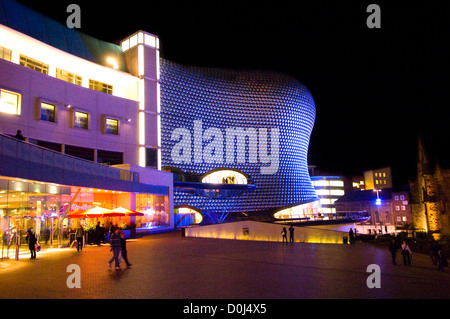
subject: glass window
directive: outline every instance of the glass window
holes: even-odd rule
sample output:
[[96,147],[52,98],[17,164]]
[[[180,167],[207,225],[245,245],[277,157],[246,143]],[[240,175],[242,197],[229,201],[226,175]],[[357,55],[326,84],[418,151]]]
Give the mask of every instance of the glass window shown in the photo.
[[12,51],[8,49],[1,47],[0,48],[0,59],[7,60],[7,61],[11,61]]
[[28,57],[20,55],[20,65],[44,74],[48,75],[48,71],[49,67],[48,65],[36,60],[32,59]]
[[21,94],[16,93],[9,91],[1,89],[0,90],[0,112],[10,114],[20,115],[21,105]]
[[339,187],[344,187],[344,183],[345,182],[336,180],[334,181],[330,181],[330,186]]
[[221,171],[216,171],[211,173],[207,175],[202,179],[202,183],[225,184],[248,184],[247,178],[242,174],[236,171],[230,170],[219,170]]
[[55,105],[42,102],[41,101],[40,116],[40,120],[43,121],[51,122],[55,123],[56,121],[56,107]]
[[395,206],[395,210],[398,211],[400,210],[400,206]]
[[406,208],[403,204],[401,207],[402,212],[403,211],[407,209]]
[[394,197],[395,200],[399,200],[399,196],[397,195],[395,196]]
[[108,84],[97,81],[91,80],[90,78],[89,83],[89,88],[97,91],[112,95],[113,90],[113,86]]
[[119,135],[119,120],[115,119],[106,118],[106,125],[105,132],[106,134]]
[[75,84],[81,86],[82,84],[82,77],[73,73],[60,69],[57,68],[56,71],[56,78],[63,80],[67,82]]
[[317,181],[313,181],[313,185],[316,186],[329,186],[329,181],[325,180],[315,180]]
[[331,195],[342,196],[343,196],[345,192],[343,191],[345,190],[331,190],[330,193]]
[[401,200],[405,200],[405,196],[403,195],[401,195],[400,198]]
[[74,127],[77,128],[89,130],[89,115],[88,113],[80,112],[76,111],[75,113],[74,111]]

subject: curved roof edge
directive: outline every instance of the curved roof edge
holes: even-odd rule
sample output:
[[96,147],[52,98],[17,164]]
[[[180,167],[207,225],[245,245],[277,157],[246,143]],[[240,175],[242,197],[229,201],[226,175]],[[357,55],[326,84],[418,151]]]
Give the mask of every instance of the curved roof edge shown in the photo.
[[118,63],[118,70],[128,73],[127,65],[120,46],[115,44],[100,40],[74,29],[72,29],[25,6],[14,0],[0,0],[0,23],[10,28],[20,32],[49,45],[73,55],[107,67],[111,66],[107,64],[106,57],[114,57]]

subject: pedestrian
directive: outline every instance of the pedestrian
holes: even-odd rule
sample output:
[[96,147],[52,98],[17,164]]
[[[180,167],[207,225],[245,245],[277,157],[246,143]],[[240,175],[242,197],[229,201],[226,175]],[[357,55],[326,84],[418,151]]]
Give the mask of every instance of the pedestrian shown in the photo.
[[349,238],[350,244],[353,244],[354,242],[354,238],[355,240],[354,235],[354,233],[352,228],[350,228],[349,233]]
[[35,235],[30,228],[27,231],[27,235],[26,239],[28,243],[29,248],[31,255],[30,259],[35,259],[36,257],[36,246],[37,240]]
[[398,248],[399,248],[395,239],[396,238],[393,238],[390,243],[389,246],[389,250],[391,254],[392,260],[392,262],[395,266],[396,264],[396,257]]
[[432,263],[435,267],[438,263],[438,257],[439,259],[438,253],[442,248],[442,247],[438,242],[433,239],[431,239],[431,242],[429,248],[429,252]]
[[95,229],[95,241],[98,246],[100,246],[100,242],[102,239],[102,230],[100,225],[100,221],[98,221]]
[[78,253],[80,251],[82,251],[83,245],[83,240],[85,233],[84,229],[83,229],[82,225],[80,225],[76,232],[77,249]]
[[110,247],[112,248],[109,250],[113,252],[113,256],[108,263],[109,263],[109,267],[111,268],[111,264],[114,260],[115,262],[115,268],[116,270],[120,270],[119,261],[121,250],[121,239],[118,228],[116,228],[114,233],[111,235],[110,240]]
[[290,237],[290,243],[294,243],[294,234],[295,230],[293,226],[291,225],[289,229]]
[[287,232],[285,227],[283,227],[283,229],[281,233],[282,237],[283,245],[286,240],[286,244],[288,243],[287,240]]
[[409,246],[406,241],[403,241],[402,245],[401,246],[402,251],[401,253],[403,257],[403,262],[405,266],[410,266],[411,264],[411,257],[412,253],[409,247]]
[[121,254],[123,259],[126,263],[127,264],[127,268],[131,268],[132,264],[128,261],[127,255],[126,240],[125,235],[121,230],[120,234],[121,238]]
[[438,259],[437,257],[438,269],[439,271],[443,271],[444,273],[444,267],[448,267],[448,262],[446,256],[446,255],[443,249],[442,249],[438,251]]
[[21,130],[17,130],[17,132],[15,136],[13,136],[17,139],[22,140],[20,141],[25,141],[25,138],[22,134]]

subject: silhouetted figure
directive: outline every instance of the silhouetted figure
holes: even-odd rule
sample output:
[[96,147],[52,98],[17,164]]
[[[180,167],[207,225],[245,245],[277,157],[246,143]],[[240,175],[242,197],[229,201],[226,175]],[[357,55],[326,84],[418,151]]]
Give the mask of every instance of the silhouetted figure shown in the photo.
[[392,260],[392,262],[395,266],[396,264],[396,257],[398,248],[399,248],[395,239],[393,238],[390,243],[389,246],[389,250],[391,254]]
[[289,239],[290,243],[293,243],[294,241],[294,234],[295,230],[293,226],[291,225],[289,229],[290,238]]
[[288,242],[287,239],[287,231],[285,227],[283,227],[283,229],[281,233],[282,237],[283,244],[285,241],[287,245]]
[[25,138],[22,134],[21,130],[17,130],[17,132],[15,136],[13,136],[17,139],[22,140],[20,141],[25,141]]

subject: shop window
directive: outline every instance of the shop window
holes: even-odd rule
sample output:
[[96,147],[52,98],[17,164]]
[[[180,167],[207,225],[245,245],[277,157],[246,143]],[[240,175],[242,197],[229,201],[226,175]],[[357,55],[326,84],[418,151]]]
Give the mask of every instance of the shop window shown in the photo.
[[21,111],[21,94],[20,94],[2,89],[0,89],[0,112],[3,113],[11,114],[20,115]]
[[203,217],[201,213],[198,211],[188,207],[181,207],[176,210],[178,210],[178,214],[186,216],[184,218],[184,219],[189,218],[191,222],[185,223],[186,224],[199,224],[203,221]]
[[20,58],[20,65],[44,74],[48,75],[48,72],[49,66],[46,64],[37,60],[21,55]]

